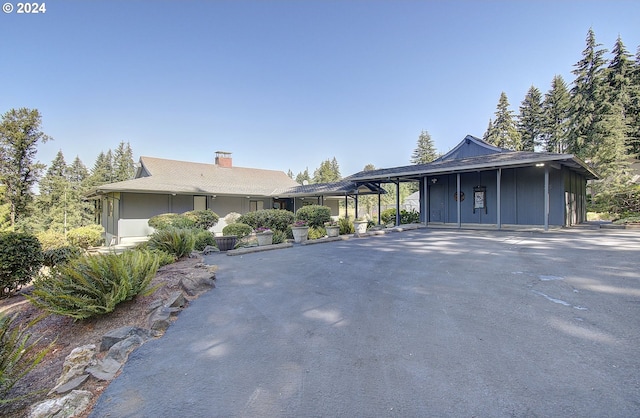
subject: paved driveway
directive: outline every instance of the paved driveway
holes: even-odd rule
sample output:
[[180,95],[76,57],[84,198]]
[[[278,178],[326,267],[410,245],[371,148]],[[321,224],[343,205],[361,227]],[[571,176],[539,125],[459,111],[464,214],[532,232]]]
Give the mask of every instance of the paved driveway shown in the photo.
[[132,354],[121,375],[105,391],[93,411],[92,417],[439,417],[449,416],[478,417],[536,416],[623,417],[640,416],[640,234],[636,231],[567,231],[546,233],[442,230],[428,229],[230,257],[221,254],[209,257],[207,262],[219,265],[217,287],[191,304],[162,338],[147,343]]

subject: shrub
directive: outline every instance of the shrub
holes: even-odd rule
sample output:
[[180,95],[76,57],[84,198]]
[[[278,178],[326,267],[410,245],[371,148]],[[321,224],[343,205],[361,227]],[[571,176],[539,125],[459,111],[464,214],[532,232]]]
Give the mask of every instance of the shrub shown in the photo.
[[86,250],[90,247],[102,245],[104,229],[101,225],[90,225],[71,229],[67,234],[67,239],[70,244]]
[[[420,222],[420,215],[418,211],[412,210],[408,211],[401,208],[400,215],[400,224],[405,224],[416,223]],[[395,224],[396,220],[396,208],[385,209],[381,214],[381,220],[386,224],[390,223]]]
[[217,224],[219,217],[216,213],[210,210],[199,210],[195,211],[191,211],[183,213],[182,215],[193,222],[193,227],[199,229],[208,230]]
[[225,226],[222,231],[224,236],[235,235],[240,239],[252,233],[253,229],[250,225],[240,222],[235,223],[231,224]]
[[63,247],[53,248],[43,251],[43,263],[45,266],[52,267],[64,263],[68,262],[73,259],[80,257],[82,255],[82,251],[77,247],[67,245]]
[[24,285],[31,281],[42,265],[43,261],[43,256],[40,243],[34,235],[23,233],[10,232],[0,234],[0,298],[10,296]]
[[190,218],[180,214],[174,213],[166,213],[151,217],[148,222],[149,226],[157,230],[163,230],[171,228],[183,229],[194,228],[195,222],[193,218]]
[[207,230],[198,229],[193,231],[195,240],[194,245],[194,249],[198,251],[202,251],[207,246],[216,246],[215,238],[213,233]]
[[273,239],[272,243],[274,244],[278,244],[283,243],[286,241],[287,237],[286,232],[282,231],[274,230],[273,233]]
[[353,234],[355,231],[354,226],[352,222],[349,218],[341,218],[338,220],[338,224],[340,228],[340,234],[342,235],[349,234]]
[[325,228],[321,227],[310,227],[309,230],[308,235],[308,239],[312,240],[322,238],[326,235],[326,231]]
[[273,230],[286,231],[288,226],[294,221],[294,214],[289,211],[281,209],[265,209],[261,210],[250,212],[240,216],[237,222],[244,223],[251,226],[253,229],[261,227],[265,227]]
[[[159,266],[163,266],[168,265],[173,263],[177,260],[175,256],[163,251],[159,250],[141,250],[143,251],[147,251],[155,255],[158,259]],[[138,251],[142,251],[140,250],[135,250]]]
[[309,206],[304,206],[296,211],[296,220],[300,220],[307,221],[310,227],[322,227],[325,222],[331,221],[331,210],[329,207],[318,205],[307,205]]
[[195,236],[192,229],[188,229],[169,228],[159,230],[153,233],[148,242],[148,248],[152,250],[160,250],[172,255],[179,259],[190,255],[194,248],[195,242]]
[[158,256],[148,251],[128,251],[122,254],[87,255],[52,269],[49,276],[44,276],[35,281],[32,295],[27,297],[35,305],[51,313],[67,316],[77,319],[84,319],[112,312],[119,303],[130,300],[147,289],[151,281],[155,277],[159,264]]
[[42,251],[46,251],[63,247],[69,246],[69,242],[65,236],[62,232],[58,232],[50,229],[44,232],[39,233],[36,235],[41,245]]
[[241,214],[234,212],[230,212],[222,219],[224,219],[226,224],[231,224],[237,222],[241,215]]
[[10,317],[0,314],[0,405],[12,401],[11,399],[5,399],[5,396],[17,382],[40,363],[46,355],[52,348],[55,341],[53,341],[46,347],[38,350],[37,345],[40,339],[30,343],[31,335],[26,331],[41,318],[37,318],[25,326],[13,325],[17,315]]

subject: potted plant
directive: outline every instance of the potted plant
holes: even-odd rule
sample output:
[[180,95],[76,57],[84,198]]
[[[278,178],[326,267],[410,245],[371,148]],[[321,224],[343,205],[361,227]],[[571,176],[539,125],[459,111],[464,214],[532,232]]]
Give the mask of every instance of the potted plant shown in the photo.
[[338,224],[335,220],[331,220],[331,221],[325,223],[325,229],[328,237],[335,237],[339,236],[340,230],[340,228]]
[[254,230],[258,242],[258,246],[272,245],[273,243],[273,232],[271,229],[264,227],[259,227]]
[[299,243],[306,241],[308,236],[309,228],[307,222],[302,220],[297,220],[299,221],[295,221],[291,228],[294,239],[294,242]]
[[357,218],[359,219],[354,220],[354,224],[355,234],[358,235],[366,233],[368,224],[368,220],[361,218]]

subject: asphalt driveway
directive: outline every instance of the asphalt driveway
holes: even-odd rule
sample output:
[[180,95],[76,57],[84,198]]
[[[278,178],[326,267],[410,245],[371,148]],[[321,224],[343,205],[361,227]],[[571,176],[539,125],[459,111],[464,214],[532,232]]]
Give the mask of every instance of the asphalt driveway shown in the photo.
[[107,388],[95,407],[91,417],[445,417],[533,417],[538,416],[623,417],[640,416],[640,232],[631,230],[535,232],[469,231],[427,229],[229,257],[221,253],[207,258],[209,264],[218,264],[217,287],[194,301],[160,339],[148,342],[133,353],[120,376]]

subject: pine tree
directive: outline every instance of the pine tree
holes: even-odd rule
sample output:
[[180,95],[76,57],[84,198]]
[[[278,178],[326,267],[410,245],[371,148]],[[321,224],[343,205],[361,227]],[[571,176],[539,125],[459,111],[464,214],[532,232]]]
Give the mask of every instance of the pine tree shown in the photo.
[[87,167],[82,162],[77,155],[72,164],[68,166],[68,178],[72,200],[71,210],[72,216],[68,223],[73,227],[85,226],[93,223],[94,216],[92,203],[84,199],[84,194],[87,190],[88,186],[89,174]]
[[541,144],[542,133],[544,129],[544,124],[542,106],[542,96],[540,91],[535,86],[531,86],[526,95],[519,109],[520,113],[518,119],[518,129],[521,139],[521,144],[520,149],[524,151],[534,151],[536,146]]
[[432,139],[430,135],[426,130],[422,130],[419,136],[417,141],[417,145],[411,157],[410,162],[413,164],[423,164],[428,163],[438,158],[438,154]]
[[341,177],[338,164],[335,156],[332,161],[328,159],[322,162],[320,166],[314,171],[314,175],[312,181],[314,183],[329,183],[339,181]]
[[640,159],[640,45],[637,50],[635,62],[632,67],[630,92],[629,111],[627,116],[629,117],[629,130],[627,143],[628,153],[638,159]]
[[107,153],[101,152],[96,159],[88,181],[89,186],[93,187],[114,182],[113,163],[112,153],[110,149]]
[[10,204],[10,211],[11,227],[15,229],[16,225],[29,214],[30,206],[33,201],[34,195],[32,188],[36,183],[44,166],[35,160],[38,143],[46,143],[50,138],[41,131],[41,116],[38,110],[34,109],[20,108],[22,109],[12,109],[3,115],[0,124],[0,181],[5,187],[5,200]]
[[68,194],[69,184],[67,175],[68,171],[67,165],[62,150],[59,150],[39,184],[40,194],[36,202],[36,206],[39,211],[39,215],[34,221],[41,229],[45,230],[52,229],[58,232],[64,232],[66,227],[67,204],[70,200]]
[[556,75],[552,81],[551,90],[545,96],[542,106],[544,124],[542,134],[542,140],[544,148],[547,152],[561,153],[565,153],[568,147],[568,121],[570,101],[569,92],[562,76]]
[[310,183],[311,179],[310,175],[309,174],[308,167],[307,167],[304,172],[299,172],[296,177],[295,179],[297,183],[301,184]]
[[506,94],[502,91],[495,114],[495,121],[490,123],[490,127],[484,137],[486,141],[496,146],[512,150],[521,150],[521,139],[514,120],[513,111],[509,110],[509,103]]
[[125,181],[133,178],[135,174],[135,163],[133,157],[133,153],[129,143],[120,142],[120,143],[113,156],[113,165],[114,181]]
[[290,168],[287,173],[287,176],[292,179],[294,178],[294,175],[292,171],[291,170]]

